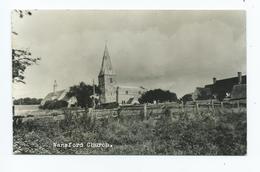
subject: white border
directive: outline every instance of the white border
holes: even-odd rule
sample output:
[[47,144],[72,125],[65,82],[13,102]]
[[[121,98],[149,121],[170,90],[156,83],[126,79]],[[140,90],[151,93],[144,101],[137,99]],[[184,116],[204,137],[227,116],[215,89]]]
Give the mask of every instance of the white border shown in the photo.
[[[260,168],[258,164],[260,152],[259,117],[258,108],[259,102],[258,91],[260,87],[258,74],[260,65],[259,40],[259,21],[260,17],[259,12],[259,1],[239,0],[215,0],[217,1],[209,0],[181,0],[177,1],[169,0],[160,0],[156,1],[146,0],[142,1],[138,0],[91,0],[74,0],[70,1],[60,0],[46,0],[42,1],[38,0],[0,0],[0,74],[0,171],[5,172],[20,171],[18,172],[53,171],[100,171],[128,171],[130,172],[137,171],[206,171],[216,172],[223,171],[234,171],[238,172],[251,171],[259,171]],[[53,155],[49,156],[25,155],[12,155],[12,126],[11,103],[11,70],[10,37],[10,13],[11,9],[177,9],[199,9],[220,9],[247,10],[247,51],[248,105],[248,154],[245,156],[182,156],[85,156],[63,156]]]

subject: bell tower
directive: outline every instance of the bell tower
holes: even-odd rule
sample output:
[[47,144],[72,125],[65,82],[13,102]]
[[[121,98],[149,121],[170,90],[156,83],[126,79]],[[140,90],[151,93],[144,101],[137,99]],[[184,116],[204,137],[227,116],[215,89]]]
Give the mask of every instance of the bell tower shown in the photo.
[[101,103],[107,103],[116,102],[116,75],[113,70],[111,61],[108,50],[107,45],[105,45],[105,48],[102,61],[101,68],[100,72],[98,76],[99,87],[101,91],[100,100]]

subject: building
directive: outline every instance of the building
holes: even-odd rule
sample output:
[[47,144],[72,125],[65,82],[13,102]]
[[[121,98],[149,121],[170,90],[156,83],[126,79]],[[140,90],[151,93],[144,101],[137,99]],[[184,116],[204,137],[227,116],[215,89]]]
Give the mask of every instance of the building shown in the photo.
[[117,82],[116,79],[116,75],[114,71],[113,70],[111,61],[107,47],[106,45],[105,48],[102,61],[100,72],[98,76],[98,80],[100,91],[101,89],[100,101],[101,103],[105,103],[116,102],[116,87]]
[[212,94],[210,88],[197,87],[193,93],[192,95],[192,99],[195,100],[205,100],[210,99],[212,98]]
[[246,88],[247,90],[246,84],[242,84],[238,85],[234,85],[234,86],[231,93],[231,100],[237,100],[246,99],[247,94],[246,93]]
[[100,103],[102,104],[115,102],[119,104],[133,104],[138,103],[138,99],[146,90],[146,89],[142,87],[124,86],[117,85],[116,74],[114,70],[113,69],[107,46],[105,46],[105,48],[102,60],[101,68],[99,73],[98,78],[99,87],[101,91],[100,99]]
[[125,86],[117,86],[116,93],[116,102],[120,104],[135,104],[139,103],[138,99],[146,90],[145,88],[141,87]]
[[[236,89],[241,86],[238,85],[246,85],[246,75],[242,75],[241,71],[240,73],[239,71],[237,74],[237,77],[233,77],[224,79],[218,80],[214,77],[213,79],[213,83],[209,85],[206,85],[205,88],[209,88],[211,90],[213,97],[217,98],[220,100],[224,99],[225,98],[231,98],[231,94],[233,89]],[[243,95],[246,95],[246,89],[239,89],[240,91],[244,91]],[[235,93],[235,91],[234,93],[233,91],[233,97]],[[242,88],[246,88],[245,86]],[[236,92],[237,93],[237,90]]]
[[205,85],[205,87],[203,88],[196,88],[193,94],[193,100],[204,100],[214,98],[212,99],[224,100],[222,99],[231,100],[246,99],[246,75],[241,75],[243,74],[239,71],[237,75],[238,76],[229,78],[218,80],[214,77],[213,79],[213,83],[211,84]]
[[43,100],[42,100],[40,105],[43,106],[44,106],[47,101],[66,101],[68,103],[68,107],[75,106],[77,103],[77,98],[73,96],[74,97],[68,97],[67,94],[69,90],[70,89],[67,89],[56,91],[57,84],[55,80],[54,85],[54,87],[53,92],[48,93]]

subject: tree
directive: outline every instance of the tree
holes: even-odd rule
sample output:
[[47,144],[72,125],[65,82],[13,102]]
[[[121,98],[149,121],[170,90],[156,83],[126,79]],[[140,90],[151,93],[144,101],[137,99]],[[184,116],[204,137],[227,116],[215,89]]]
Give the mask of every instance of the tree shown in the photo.
[[183,101],[183,102],[185,105],[187,101],[193,101],[192,96],[192,94],[186,94],[179,100]]
[[27,98],[22,98],[14,100],[14,105],[37,105],[41,103],[42,99],[40,98],[41,99],[33,98],[25,97]]
[[18,82],[25,83],[24,81],[25,75],[24,77],[24,73],[27,67],[38,63],[36,62],[40,60],[40,58],[33,58],[31,54],[32,53],[27,50],[15,49],[13,47],[12,52],[12,65],[13,71],[12,69],[13,74],[12,76],[13,82]]
[[[32,57],[32,53],[28,50],[12,48],[12,79],[13,83],[15,82],[20,83],[25,83],[24,80],[25,76],[24,75],[26,68],[34,64],[38,64],[36,63],[41,59],[38,57]],[[29,11],[25,10],[26,11],[19,10],[15,10],[15,12],[20,16],[18,17],[22,18],[26,15],[31,15],[33,14]],[[13,35],[18,35],[18,32],[17,34],[14,30],[12,31]]]
[[[89,96],[93,95],[93,86],[89,85],[87,85],[83,82],[79,82],[81,83],[78,85],[72,86],[67,94],[68,98],[69,97],[75,96],[77,98],[78,104],[79,106],[83,108],[84,107],[92,107],[93,105],[93,101],[91,97]],[[99,88],[95,85],[95,92],[98,94],[100,94],[100,92]]]
[[159,89],[154,89],[156,90],[150,90],[146,92],[139,98],[139,102],[142,103],[153,103],[155,101],[160,102],[175,101],[179,100],[177,99],[177,95],[175,93],[171,92],[168,89],[167,91]]

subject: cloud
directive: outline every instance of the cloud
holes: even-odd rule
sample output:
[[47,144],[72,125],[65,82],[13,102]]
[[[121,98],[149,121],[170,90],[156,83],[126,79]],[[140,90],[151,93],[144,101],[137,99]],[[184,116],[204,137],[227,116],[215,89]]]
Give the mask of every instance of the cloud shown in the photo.
[[245,11],[73,11],[67,10],[65,11],[34,11],[32,16],[21,19],[13,16],[13,29],[20,34],[14,38],[13,46],[22,47],[30,47],[33,55],[42,57],[40,64],[29,68],[26,73],[26,85],[15,86],[15,97],[42,97],[52,90],[53,81],[57,79],[60,89],[65,88],[83,81],[90,83],[92,79],[97,77],[101,64],[105,41],[108,40],[108,46],[113,66],[117,74],[118,84],[142,86],[149,88],[158,88],[169,89],[175,92],[180,96],[194,90],[196,86],[202,86],[211,82],[212,77],[222,78],[234,76],[238,70],[246,73],[246,50],[245,17]]

